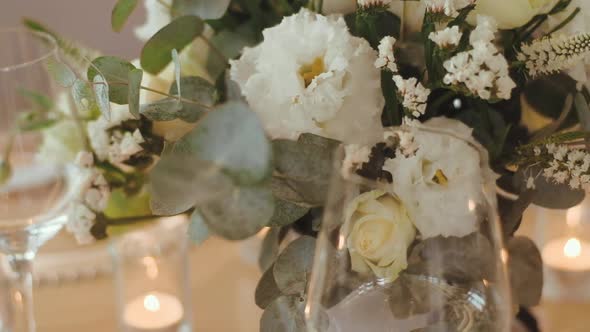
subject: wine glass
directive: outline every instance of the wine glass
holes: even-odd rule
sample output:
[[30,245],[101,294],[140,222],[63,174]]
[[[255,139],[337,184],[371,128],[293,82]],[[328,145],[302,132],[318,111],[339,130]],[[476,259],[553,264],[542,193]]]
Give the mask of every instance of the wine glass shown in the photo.
[[512,309],[501,231],[496,211],[495,177],[488,165],[487,152],[468,135],[460,135],[455,131],[436,129],[424,125],[410,129],[395,128],[392,133],[411,133],[413,141],[400,148],[400,135],[393,134],[384,142],[373,147],[369,162],[345,178],[340,169],[340,163],[332,181],[317,242],[305,312],[309,331],[338,332],[370,331],[374,332],[447,331],[509,331]]
[[[10,295],[13,317],[9,318],[13,327],[7,331],[26,332],[35,331],[32,295],[32,262],[39,248],[61,230],[67,220],[65,211],[69,202],[77,193],[76,189],[81,180],[74,168],[66,163],[57,163],[41,159],[37,154],[38,148],[42,142],[40,130],[33,130],[31,119],[44,119],[50,100],[54,100],[57,88],[48,72],[46,64],[60,62],[57,44],[51,36],[18,28],[0,30],[0,251],[5,254],[12,270],[9,276]],[[41,125],[42,121],[33,124]]]

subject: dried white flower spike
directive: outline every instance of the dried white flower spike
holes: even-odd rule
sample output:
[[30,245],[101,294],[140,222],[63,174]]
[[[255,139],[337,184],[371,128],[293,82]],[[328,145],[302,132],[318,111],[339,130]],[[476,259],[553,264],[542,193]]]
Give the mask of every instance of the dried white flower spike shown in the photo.
[[394,55],[394,44],[396,43],[396,39],[391,36],[385,36],[380,42],[378,48],[379,52],[379,56],[375,63],[375,67],[381,69],[386,68],[390,70],[391,72],[396,73],[398,70]]
[[571,68],[584,59],[590,52],[590,34],[586,33],[570,36],[561,35],[554,37],[548,37],[536,40],[529,44],[522,44],[521,51],[518,55],[518,60],[525,63],[528,73],[534,77],[543,74],[550,74]]

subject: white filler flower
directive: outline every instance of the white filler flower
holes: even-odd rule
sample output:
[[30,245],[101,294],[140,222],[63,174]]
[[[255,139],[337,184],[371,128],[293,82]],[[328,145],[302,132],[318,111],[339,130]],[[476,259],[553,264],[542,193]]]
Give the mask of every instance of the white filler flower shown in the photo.
[[355,37],[350,34],[343,18],[339,16],[326,17],[304,9],[297,14],[286,18],[277,26],[264,30],[264,41],[255,48],[246,48],[241,58],[231,62],[231,78],[238,83],[251,108],[259,115],[268,134],[273,138],[297,139],[301,133],[311,133],[351,143],[362,144],[377,141],[382,130],[380,117],[384,103],[380,81],[380,70],[373,66],[378,56],[365,39]]
[[[478,218],[475,207],[482,203],[482,182],[494,175],[491,171],[481,170],[479,152],[464,140],[433,132],[415,130],[414,135],[414,141],[419,147],[415,154],[410,156],[399,155],[394,159],[387,160],[384,169],[390,172],[393,176],[393,190],[399,197],[408,211],[412,221],[423,238],[442,236],[446,237],[450,236],[463,237],[477,230],[478,226]],[[425,123],[426,126],[452,132],[459,137],[473,141],[470,128],[458,121],[445,118],[435,118]]]

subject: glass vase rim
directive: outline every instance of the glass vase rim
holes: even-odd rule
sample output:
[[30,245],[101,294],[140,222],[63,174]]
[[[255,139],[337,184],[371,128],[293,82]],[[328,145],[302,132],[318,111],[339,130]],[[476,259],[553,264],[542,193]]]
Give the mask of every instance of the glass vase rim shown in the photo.
[[44,32],[36,31],[22,27],[5,27],[0,29],[0,35],[5,34],[16,34],[23,33],[38,37],[42,39],[48,43],[47,50],[41,52],[42,54],[35,56],[30,60],[14,64],[4,66],[0,65],[0,72],[10,72],[29,67],[45,60],[53,56],[57,56],[58,52],[58,47],[57,40],[53,36],[49,34]]

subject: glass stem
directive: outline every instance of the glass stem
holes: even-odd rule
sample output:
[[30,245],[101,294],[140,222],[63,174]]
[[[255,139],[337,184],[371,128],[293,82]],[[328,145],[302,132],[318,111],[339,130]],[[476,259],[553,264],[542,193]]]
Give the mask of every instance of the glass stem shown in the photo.
[[8,260],[13,272],[10,282],[10,292],[12,307],[12,320],[13,332],[36,332],[35,324],[32,292],[33,292],[32,262],[35,255],[35,252],[26,252],[19,254],[9,255]]

